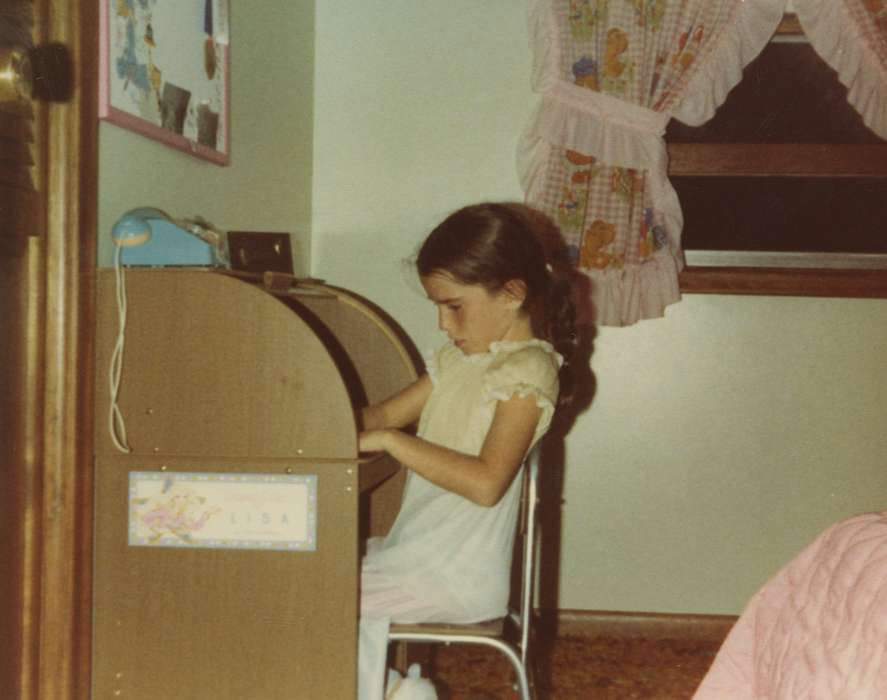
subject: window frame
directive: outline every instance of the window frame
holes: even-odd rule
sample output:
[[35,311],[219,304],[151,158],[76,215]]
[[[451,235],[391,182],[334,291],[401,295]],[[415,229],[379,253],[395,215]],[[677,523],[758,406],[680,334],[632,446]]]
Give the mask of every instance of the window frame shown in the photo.
[[[698,293],[870,298],[887,298],[887,254],[842,254],[807,252],[801,253],[685,250],[686,265],[679,278],[680,291],[684,293]],[[887,177],[887,144],[762,144],[702,143],[668,143],[669,176],[733,177],[738,176],[774,177]],[[797,40],[804,35],[796,15],[786,13],[776,32],[775,40]]]

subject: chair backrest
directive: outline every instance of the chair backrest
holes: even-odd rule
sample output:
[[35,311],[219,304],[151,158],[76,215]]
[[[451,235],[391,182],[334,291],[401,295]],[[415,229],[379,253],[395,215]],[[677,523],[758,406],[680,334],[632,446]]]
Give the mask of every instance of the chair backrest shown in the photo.
[[[521,698],[527,700],[533,699],[531,663],[527,662],[531,626],[533,619],[537,550],[537,512],[538,496],[537,485],[541,447],[535,446],[526,457],[521,471],[522,482],[521,505],[514,551],[520,554],[520,562],[513,562],[512,576],[518,575],[520,585],[512,578],[512,596],[519,592],[518,600],[510,600],[507,618],[472,624],[435,625],[431,623],[412,626],[392,624],[388,634],[391,641],[476,644],[483,644],[498,650],[506,656],[516,672]],[[517,627],[519,641],[506,640],[502,636],[506,626]]]
[[521,659],[525,664],[533,614],[538,540],[536,529],[537,521],[538,490],[537,486],[541,446],[537,443],[525,458],[523,481],[522,503],[519,523],[521,542],[521,585],[519,605],[516,622],[520,630],[520,649]]

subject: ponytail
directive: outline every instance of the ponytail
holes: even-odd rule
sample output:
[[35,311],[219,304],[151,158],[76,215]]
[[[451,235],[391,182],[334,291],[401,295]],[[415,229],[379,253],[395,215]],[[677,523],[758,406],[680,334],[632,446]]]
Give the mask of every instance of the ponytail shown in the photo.
[[579,342],[576,325],[576,313],[573,301],[573,291],[571,283],[571,271],[566,261],[556,258],[550,258],[546,268],[548,272],[548,279],[545,292],[537,301],[536,308],[531,310],[531,317],[538,326],[538,334],[548,340],[564,360],[559,373],[559,382],[560,386],[557,405],[558,409],[569,406],[575,393],[575,374],[572,364],[577,354]]
[[538,265],[539,277],[533,278],[534,284],[527,306],[535,336],[548,340],[563,359],[559,375],[560,387],[557,408],[569,407],[575,393],[577,380],[573,364],[578,354],[579,340],[576,323],[577,314],[574,304],[574,281],[577,275],[570,258],[568,248],[557,225],[543,212],[524,204],[511,204],[512,209],[523,218],[538,244],[543,258],[542,264]]

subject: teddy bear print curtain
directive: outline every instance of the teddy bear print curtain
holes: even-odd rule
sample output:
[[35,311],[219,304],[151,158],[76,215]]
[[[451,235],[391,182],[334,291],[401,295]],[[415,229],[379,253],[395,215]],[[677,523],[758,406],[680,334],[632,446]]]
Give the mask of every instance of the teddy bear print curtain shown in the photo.
[[547,213],[558,223],[573,253],[577,267],[591,278],[593,318],[600,325],[622,326],[663,315],[666,306],[680,299],[678,277],[683,259],[680,244],[682,217],[678,199],[668,180],[664,130],[671,117],[694,126],[708,121],[741,77],[743,68],[765,47],[782,17],[786,0],[531,0],[529,16],[533,60],[532,87],[542,98],[521,139],[517,163],[527,202]]

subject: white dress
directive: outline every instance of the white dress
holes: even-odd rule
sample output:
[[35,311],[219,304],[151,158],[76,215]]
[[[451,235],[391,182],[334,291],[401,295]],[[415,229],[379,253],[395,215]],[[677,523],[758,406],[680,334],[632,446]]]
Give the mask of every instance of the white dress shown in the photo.
[[[366,656],[385,659],[379,644],[387,644],[387,622],[443,622],[466,623],[502,617],[506,613],[515,528],[520,502],[520,479],[516,477],[501,500],[494,507],[485,507],[437,486],[412,471],[408,473],[400,512],[387,537],[370,539],[362,571],[361,675],[370,661]],[[558,394],[558,372],[562,359],[547,341],[534,340],[493,342],[488,353],[466,355],[450,342],[441,348],[427,365],[433,388],[420,417],[418,435],[426,440],[472,455],[478,455],[491,425],[497,402],[516,396],[534,395],[542,413],[533,438],[533,444],[548,430]],[[360,698],[378,697],[361,689]],[[366,639],[371,626],[375,640],[371,643]]]

